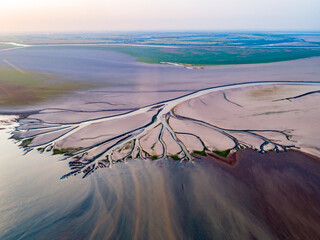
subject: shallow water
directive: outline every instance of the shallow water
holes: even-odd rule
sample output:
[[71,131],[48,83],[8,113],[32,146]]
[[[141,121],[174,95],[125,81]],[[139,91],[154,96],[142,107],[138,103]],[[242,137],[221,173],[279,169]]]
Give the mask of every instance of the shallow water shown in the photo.
[[67,163],[59,161],[57,157],[31,152],[24,157],[21,150],[17,152],[17,145],[6,139],[10,136],[7,129],[0,131],[1,136],[0,201],[0,239],[7,239],[318,239],[320,226],[320,183],[319,159],[294,151],[279,153],[260,154],[251,150],[237,153],[236,165],[231,166],[213,159],[198,159],[194,162],[182,163],[170,160],[132,160],[122,164],[118,164],[109,169],[103,169],[84,179],[78,176],[63,180],[58,180],[67,168]]
[[[26,156],[14,141],[8,139],[14,126],[10,125],[0,131],[0,239],[260,239],[317,239],[320,234],[320,174],[319,159],[296,151],[260,154],[251,150],[237,152],[234,166],[210,158],[197,159],[193,162],[182,163],[168,159],[155,161],[138,159],[114,165],[107,169],[101,169],[82,180],[80,175],[63,180],[59,178],[69,171],[68,161],[59,161],[60,156],[53,156],[48,153],[40,154],[36,151],[31,151]],[[237,82],[281,80],[298,81],[317,81],[319,74],[319,58],[307,59],[281,63],[241,66],[210,67],[197,71],[162,65],[149,65],[135,62],[132,58],[120,54],[86,49],[82,50],[41,48],[3,52],[1,57],[9,60],[23,69],[55,74],[72,81],[78,78],[85,81],[89,79],[106,84],[106,88],[79,92],[42,105],[20,108],[24,111],[34,108],[43,108],[51,106],[84,110],[106,109],[113,110],[119,108],[119,113],[129,111],[120,109],[134,108],[180,96],[197,89]]]
[[[320,57],[273,63],[261,64],[218,66],[207,66],[199,70],[192,70],[180,67],[161,64],[147,64],[138,62],[133,58],[126,55],[110,51],[85,47],[34,47],[3,52],[0,55],[0,67],[8,67],[6,61],[25,71],[29,71],[52,75],[59,81],[77,81],[92,84],[98,84],[98,88],[91,91],[79,91],[71,95],[44,102],[37,106],[25,106],[17,109],[25,111],[31,109],[37,109],[50,106],[59,107],[70,107],[82,110],[87,102],[102,102],[113,99],[112,104],[127,98],[126,104],[131,107],[139,107],[180,96],[186,93],[205,88],[236,83],[263,81],[319,81],[320,69]],[[1,107],[0,110],[12,111],[14,109]],[[99,105],[98,107],[113,107],[109,105]]]

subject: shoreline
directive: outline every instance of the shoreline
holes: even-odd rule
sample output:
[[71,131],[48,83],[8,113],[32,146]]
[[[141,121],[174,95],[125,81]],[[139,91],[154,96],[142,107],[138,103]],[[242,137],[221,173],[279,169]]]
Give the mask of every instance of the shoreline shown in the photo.
[[[97,85],[101,91],[96,95],[91,92],[75,91],[60,97],[39,102],[34,105],[38,108],[42,108],[48,106],[70,107],[69,101],[78,108],[82,108],[90,98],[100,98],[95,102],[104,101],[106,98],[102,91],[114,90],[117,91],[125,88],[132,89],[130,96],[134,96],[135,108],[163,100],[172,98],[181,94],[176,90],[187,90],[191,92],[213,86],[252,81],[297,81],[301,80],[310,81],[319,81],[316,77],[320,72],[318,66],[320,61],[320,57],[301,59],[290,61],[255,64],[250,64],[205,66],[204,69],[193,71],[181,66],[170,66],[166,64],[149,64],[138,62],[134,58],[122,53],[111,51],[100,50],[91,48],[76,49],[66,48],[55,49],[49,48],[43,49],[40,48],[32,50],[21,50],[21,52],[4,52],[1,56],[19,68],[26,72],[42,73],[56,77],[68,83],[75,83],[79,80],[83,84],[87,83],[93,85],[92,90],[97,89]],[[149,91],[144,100],[136,93]],[[0,68],[8,66],[4,62],[0,62]],[[6,107],[1,107],[4,111],[11,110]],[[163,91],[168,91],[168,93],[159,95]],[[16,71],[14,75],[22,74]],[[57,59],[54,62],[49,59]],[[67,61],[66,56],[70,56]],[[32,108],[32,104],[27,106]],[[17,106],[16,109],[23,108]],[[183,85],[180,79],[183,79]],[[131,105],[128,101],[127,105]]]
[[[235,62],[227,63],[216,63],[208,64],[204,63],[180,62],[171,61],[168,58],[157,61],[144,60],[144,57],[139,57],[138,55],[127,53],[121,50],[113,49],[111,47],[122,47],[125,49],[126,47],[149,48],[161,49],[164,48],[173,49],[206,48],[205,46],[192,46],[158,45],[127,44],[107,43],[72,43],[50,44],[21,44],[13,42],[0,42],[2,44],[11,45],[15,47],[10,48],[0,49],[0,52],[16,50],[17,49],[31,48],[60,47],[94,47],[106,47],[105,51],[112,51],[116,52],[120,54],[124,54],[133,58],[138,62],[148,64],[162,64],[173,65],[177,67],[183,67],[189,69],[197,70],[201,70],[201,67],[226,66],[251,65],[283,62],[316,57],[320,57],[320,53],[317,55],[304,56],[288,57],[283,59],[277,60],[263,60],[255,62],[243,62],[233,63]],[[282,47],[264,46],[249,46],[245,47],[231,46],[211,46],[208,48],[219,49],[261,49],[269,50],[272,49],[289,49],[293,50],[300,49],[316,49],[316,50],[320,49],[320,46],[304,46],[298,47],[286,46]],[[111,49],[108,49],[109,46]]]
[[[265,85],[271,85],[275,84],[280,85],[320,85],[320,81],[257,81],[255,82],[248,82],[236,83],[228,84],[200,89],[187,94],[183,95],[170,99],[154,103],[140,107],[139,109],[150,107],[160,104],[165,103],[171,102],[183,98],[183,99],[189,96],[195,95],[196,98],[199,94],[205,94],[209,91],[218,91],[236,88]],[[0,108],[0,114],[6,115],[15,114],[26,114],[30,113],[31,114],[39,112],[44,110],[46,109],[32,110],[26,110],[28,111],[22,110],[1,110]],[[94,87],[93,89],[88,89],[89,92],[94,91]],[[9,106],[1,106],[4,107],[11,107]],[[30,104],[31,106],[35,104]],[[77,91],[79,90],[74,90]],[[175,91],[178,92],[180,91]]]
[[[294,148],[302,148],[304,152],[312,153],[317,156],[316,145],[316,137],[314,131],[309,129],[315,120],[304,125],[298,124],[299,116],[312,120],[317,118],[312,107],[306,108],[303,101],[309,101],[318,97],[320,82],[249,82],[251,83],[232,84],[204,89],[168,100],[145,106],[138,109],[118,114],[100,117],[88,111],[86,118],[80,119],[82,112],[65,109],[44,109],[37,114],[20,119],[23,130],[14,134],[16,138],[21,139],[26,152],[36,149],[41,152],[52,150],[54,154],[65,154],[72,164],[73,160],[82,163],[80,168],[72,167],[73,171],[62,178],[83,172],[85,177],[90,174],[98,168],[110,167],[117,162],[124,162],[128,159],[140,158],[163,159],[168,157],[182,161],[192,161],[195,154],[227,157],[240,149],[246,148],[253,149],[262,153],[272,151],[284,151]],[[285,97],[299,99],[303,111],[296,114],[295,105],[289,104]],[[278,112],[274,112],[278,118],[278,122],[269,122],[273,117],[271,110],[278,107]],[[231,113],[237,114],[239,120],[235,121]],[[106,129],[106,134],[102,135],[101,129]],[[269,98],[265,100],[264,91]],[[248,126],[247,122],[256,123]],[[73,118],[68,117],[72,112]],[[317,91],[313,91],[316,85]]]

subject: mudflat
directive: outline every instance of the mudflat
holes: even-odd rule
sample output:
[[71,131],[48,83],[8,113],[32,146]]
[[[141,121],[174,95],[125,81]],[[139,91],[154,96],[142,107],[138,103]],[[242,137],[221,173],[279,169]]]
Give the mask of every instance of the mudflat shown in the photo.
[[[125,55],[108,51],[46,47],[2,52],[2,56],[23,71],[59,77],[49,82],[62,81],[74,84],[92,84],[90,89],[77,90],[54,98],[44,98],[30,105],[1,107],[1,112],[16,115],[1,117],[0,143],[1,148],[0,189],[1,204],[0,211],[0,239],[39,239],[49,236],[53,239],[87,238],[108,239],[316,239],[319,235],[320,178],[319,127],[319,58],[302,59],[286,62],[251,65],[223,66],[206,66],[202,69],[189,69],[182,66],[172,66],[140,63]],[[2,60],[3,67],[9,67]]]

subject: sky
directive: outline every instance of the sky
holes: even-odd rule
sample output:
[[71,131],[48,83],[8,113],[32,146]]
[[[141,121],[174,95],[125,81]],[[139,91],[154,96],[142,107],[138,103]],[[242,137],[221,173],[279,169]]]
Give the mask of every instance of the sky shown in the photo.
[[320,0],[1,0],[0,5],[0,33],[37,32],[47,33],[54,32],[99,31],[159,31],[202,30],[310,30],[320,30]]

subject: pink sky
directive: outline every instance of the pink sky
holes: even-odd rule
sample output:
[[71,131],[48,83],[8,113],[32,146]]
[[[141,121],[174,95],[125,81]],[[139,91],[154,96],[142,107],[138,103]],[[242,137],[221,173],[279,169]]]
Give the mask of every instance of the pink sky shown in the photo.
[[320,30],[320,0],[314,0],[225,0],[163,0],[159,1],[151,0],[49,0],[12,0],[0,2],[0,32],[30,32],[79,31],[138,30],[253,30],[257,29],[264,30]]

